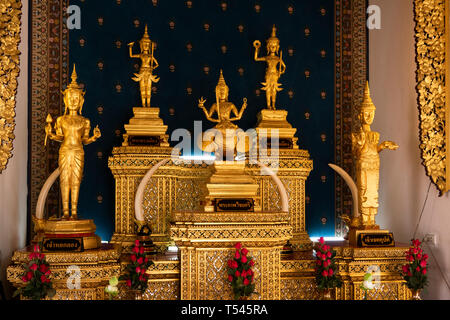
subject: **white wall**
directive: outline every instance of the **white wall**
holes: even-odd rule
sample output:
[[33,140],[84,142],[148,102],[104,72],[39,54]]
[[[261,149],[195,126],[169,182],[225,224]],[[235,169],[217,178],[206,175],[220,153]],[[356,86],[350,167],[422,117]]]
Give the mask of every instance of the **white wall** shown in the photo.
[[21,51],[20,62],[20,74],[18,80],[18,90],[17,94],[16,115],[15,139],[13,143],[13,155],[10,159],[6,169],[0,175],[0,277],[6,289],[5,271],[13,251],[20,248],[24,247],[26,240],[27,198],[27,163],[28,159],[27,150],[28,128],[27,124],[28,114],[28,7],[28,1],[22,1],[22,17],[21,42],[18,49]]
[[[382,151],[381,156],[380,185],[380,206],[377,221],[381,226],[392,231],[396,240],[407,244],[413,236],[425,201],[430,181],[421,162],[419,146],[419,114],[417,100],[415,70],[416,70],[415,55],[414,21],[413,0],[371,0],[370,3],[381,7],[381,30],[369,30],[369,56],[370,84],[372,99],[377,108],[373,129],[381,133],[381,139],[395,141],[401,147],[396,151]],[[423,246],[430,257],[429,280],[428,290],[424,292],[423,299],[450,299],[450,292],[432,256],[434,254],[448,282],[450,278],[450,204],[450,192],[440,198],[436,187],[432,184],[416,237],[420,239],[427,233],[435,233],[438,237],[438,246],[430,248]]]

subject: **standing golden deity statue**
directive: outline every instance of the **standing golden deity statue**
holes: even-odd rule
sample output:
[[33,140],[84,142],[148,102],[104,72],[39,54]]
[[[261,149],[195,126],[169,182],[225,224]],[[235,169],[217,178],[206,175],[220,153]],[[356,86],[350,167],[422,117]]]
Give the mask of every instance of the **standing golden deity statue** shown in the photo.
[[360,219],[358,227],[364,229],[379,229],[375,222],[375,217],[377,213],[379,204],[378,201],[379,177],[380,161],[379,154],[383,149],[396,150],[399,146],[391,141],[385,141],[379,144],[380,134],[371,130],[370,126],[373,122],[376,108],[373,103],[370,96],[369,85],[366,83],[364,98],[359,115],[361,126],[360,131],[352,134],[352,138],[353,154],[355,159],[356,169],[356,182],[358,190]]
[[263,61],[267,62],[267,66],[265,78],[265,82],[261,82],[264,87],[261,89],[266,91],[267,108],[271,110],[276,110],[276,98],[277,92],[282,90],[281,85],[278,81],[281,75],[285,73],[286,69],[286,65],[282,59],[282,51],[280,51],[279,39],[276,36],[276,29],[275,24],[272,29],[271,37],[267,41],[267,57],[258,57],[259,50],[261,46],[261,42],[258,40],[254,41],[253,45],[255,48],[255,53],[254,57],[255,61]]
[[[82,178],[84,163],[84,153],[83,146],[92,143],[102,136],[100,130],[97,125],[93,131],[93,136],[89,137],[90,127],[90,121],[81,115],[85,94],[77,83],[77,74],[74,66],[73,72],[71,77],[72,81],[63,93],[64,97],[65,110],[64,115],[57,118],[54,133],[51,124],[52,120],[50,115],[47,116],[47,124],[45,128],[46,136],[51,139],[62,143],[59,152],[58,164],[60,171],[60,187],[62,196],[63,208],[63,219],[77,219],[77,208],[80,186]],[[69,195],[71,200],[71,218],[69,215]]]
[[129,54],[131,58],[137,58],[141,59],[141,66],[138,74],[136,74],[132,79],[140,84],[140,90],[142,102],[142,107],[150,107],[151,93],[152,82],[156,83],[160,80],[153,74],[153,70],[157,68],[159,65],[157,61],[154,57],[154,44],[149,38],[147,25],[146,24],[143,38],[139,41],[140,45],[141,52],[138,54],[133,54],[133,48],[134,42],[128,43],[129,49]]

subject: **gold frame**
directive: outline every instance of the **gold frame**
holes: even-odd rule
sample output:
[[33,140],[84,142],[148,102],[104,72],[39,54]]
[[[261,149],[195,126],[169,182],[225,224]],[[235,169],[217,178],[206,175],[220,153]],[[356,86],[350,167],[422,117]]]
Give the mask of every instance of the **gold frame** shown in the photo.
[[442,195],[450,189],[450,154],[446,147],[450,145],[449,134],[450,124],[448,120],[450,115],[450,90],[448,80],[450,75],[449,24],[449,0],[415,0],[416,42],[417,84],[420,124],[420,146],[422,159],[427,173]]
[[12,156],[15,122],[15,112],[17,85],[18,85],[17,78],[19,74],[19,61],[20,51],[17,49],[20,42],[21,20],[21,11],[22,5],[20,0],[0,0],[0,6],[6,10],[0,14],[0,57],[2,57],[0,63],[0,151],[0,174],[6,168],[8,161]]

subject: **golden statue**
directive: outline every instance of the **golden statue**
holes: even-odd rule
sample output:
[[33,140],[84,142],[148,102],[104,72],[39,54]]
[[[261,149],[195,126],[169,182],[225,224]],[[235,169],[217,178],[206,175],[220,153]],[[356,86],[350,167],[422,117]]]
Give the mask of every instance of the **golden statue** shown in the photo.
[[378,201],[379,175],[380,161],[379,154],[383,149],[396,150],[399,146],[391,141],[385,141],[379,144],[380,134],[371,130],[370,126],[373,122],[376,108],[373,103],[370,96],[369,85],[366,83],[364,98],[359,115],[361,126],[360,131],[352,134],[352,138],[353,154],[355,159],[356,169],[356,182],[358,190],[360,219],[358,227],[364,229],[379,229],[375,222],[375,217],[377,213],[379,204]]
[[140,45],[141,52],[138,54],[133,54],[133,48],[134,42],[128,43],[129,49],[129,54],[131,58],[137,58],[141,59],[141,66],[138,74],[136,74],[132,79],[140,84],[140,90],[142,102],[142,107],[150,107],[151,93],[152,82],[156,83],[160,80],[153,74],[153,70],[157,68],[159,65],[157,61],[154,57],[154,44],[149,38],[147,25],[146,24],[143,38],[139,41]]
[[60,185],[63,203],[63,219],[69,219],[69,194],[71,201],[71,219],[77,220],[77,206],[79,194],[79,190],[82,178],[84,163],[84,154],[83,145],[90,144],[102,136],[100,130],[97,125],[93,131],[93,136],[89,137],[90,127],[90,121],[81,115],[85,94],[77,83],[77,74],[74,66],[73,72],[71,77],[72,81],[63,93],[64,97],[65,110],[64,115],[57,118],[55,126],[55,132],[53,132],[51,124],[52,120],[50,115],[47,116],[47,124],[45,128],[46,136],[45,144],[48,136],[48,138],[62,143],[59,152],[59,156],[58,163],[60,171]]
[[[278,81],[281,75],[285,73],[286,69],[286,65],[282,59],[282,51],[278,50],[280,49],[279,40],[276,36],[276,29],[275,24],[272,29],[271,37],[267,41],[267,57],[258,57],[259,50],[261,46],[261,42],[258,40],[254,41],[253,45],[255,48],[255,53],[254,57],[255,61],[263,61],[267,62],[267,66],[265,78],[265,82],[261,82],[264,87],[261,89],[266,91],[267,108],[271,110],[276,110],[276,104],[275,106],[277,92],[282,90],[281,85]],[[277,55],[279,51],[279,56]]]
[[[199,108],[203,109],[207,119],[210,121],[218,123],[214,128],[221,129],[235,129],[238,127],[231,122],[236,121],[241,119],[243,113],[247,106],[247,99],[243,97],[243,104],[240,111],[238,112],[236,107],[233,103],[228,101],[229,89],[224,79],[222,70],[220,70],[220,75],[218,83],[215,90],[216,96],[216,103],[213,104],[208,112],[203,104],[207,101],[202,96],[199,100]],[[212,118],[215,111],[217,114],[217,119]],[[232,112],[235,117],[231,118]]]

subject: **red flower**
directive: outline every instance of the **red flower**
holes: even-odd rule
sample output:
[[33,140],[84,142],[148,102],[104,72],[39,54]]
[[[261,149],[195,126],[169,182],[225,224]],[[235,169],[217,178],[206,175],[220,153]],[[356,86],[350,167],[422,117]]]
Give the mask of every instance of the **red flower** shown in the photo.
[[419,265],[416,269],[417,272],[420,272],[420,268]]
[[330,258],[331,258],[332,254],[330,250],[328,253],[327,251],[327,257]]
[[228,260],[228,262],[227,263],[229,268],[232,268],[233,262],[233,260]]
[[247,276],[248,275],[252,276],[253,274],[253,272],[250,268],[247,272]]
[[232,268],[235,269],[238,267],[238,263],[234,260],[233,259]]
[[421,261],[420,262],[420,267],[425,268],[427,264],[428,263],[424,260],[423,260]]
[[249,251],[245,248],[244,247],[241,251],[241,254],[244,256],[246,256],[248,252]]
[[140,243],[138,239],[136,239],[134,243],[136,247],[137,245],[139,248],[140,244]]
[[423,269],[422,270],[422,274],[425,275],[426,275],[427,271],[427,269],[425,268]]
[[322,258],[322,253],[321,252],[317,252],[316,255],[317,258],[320,259]]
[[143,254],[144,252],[144,247],[140,247],[140,254]]
[[332,276],[334,272],[333,269],[329,268],[331,269],[328,269],[328,275],[331,276]]
[[254,261],[252,260],[250,260],[249,265],[252,266],[254,265]]
[[48,282],[47,281],[47,277],[46,279],[45,275],[42,275],[40,279],[42,283]]
[[402,268],[403,272],[406,274],[409,270],[409,265],[403,265]]
[[235,259],[239,259],[240,257],[239,251],[236,251],[235,255]]
[[412,262],[414,259],[412,255],[408,255],[406,258],[407,261]]
[[33,274],[30,270],[29,272],[27,272],[26,276],[28,280],[31,280],[33,276]]
[[232,282],[233,281],[233,277],[234,276],[230,275],[228,277],[229,282]]
[[139,281],[144,281],[144,279],[143,275],[140,275],[139,277]]
[[416,240],[412,240],[412,242],[415,247],[419,247],[421,243],[418,239],[414,239]]
[[324,251],[327,251],[331,248],[327,245],[324,245],[323,248]]
[[321,237],[320,236],[319,243],[324,244],[324,239],[325,238]]
[[235,276],[238,277],[240,276],[240,272],[237,270],[236,269]]
[[327,260],[323,262],[323,266],[324,268],[328,267],[329,264],[329,260]]
[[51,273],[50,269],[49,271],[48,269],[45,273],[46,276],[49,276]]
[[45,257],[45,255],[43,254],[39,254],[38,257],[39,259],[43,260]]
[[137,266],[135,270],[136,272],[137,273],[139,274],[141,272],[141,268],[138,266],[138,268]]
[[241,273],[241,276],[245,278],[247,275],[247,273],[244,269]]
[[241,259],[242,263],[246,263],[247,262],[247,258],[245,255],[241,257]]
[[146,270],[147,269],[143,268],[141,270],[141,274],[145,274]]
[[428,259],[428,255],[426,254],[424,254],[423,257],[424,260],[427,260]]
[[135,262],[136,260],[136,255],[133,254],[133,256],[132,254],[130,258],[132,262]]
[[246,277],[243,282],[243,283],[245,286],[249,285],[250,282],[249,281]]
[[325,277],[329,276],[328,275],[328,271],[327,270],[323,270],[322,275]]
[[320,260],[316,260],[316,264],[319,265],[323,264],[322,263],[322,261]]
[[30,270],[35,271],[39,268],[38,267],[37,264],[33,263],[30,267]]
[[139,247],[135,246],[132,251],[135,253],[139,253]]
[[33,252],[29,254],[29,259],[32,260],[34,260],[32,259],[39,257],[37,256],[39,255],[34,252]]
[[129,279],[127,280],[126,281],[126,285],[129,287],[131,287],[132,283],[131,285],[131,280]]
[[239,241],[235,246],[235,248],[239,250],[240,249],[242,248],[242,245]]
[[148,263],[148,258],[146,257],[145,256],[144,263]]
[[25,276],[24,276],[21,278],[23,282],[27,282],[30,280]]
[[140,264],[144,263],[143,262],[143,258],[141,256],[138,260],[137,258],[137,263]]
[[40,249],[39,245],[34,245],[33,250],[35,252],[40,252]]
[[43,273],[45,273],[47,270],[47,266],[45,264],[41,264],[39,267],[39,271]]

